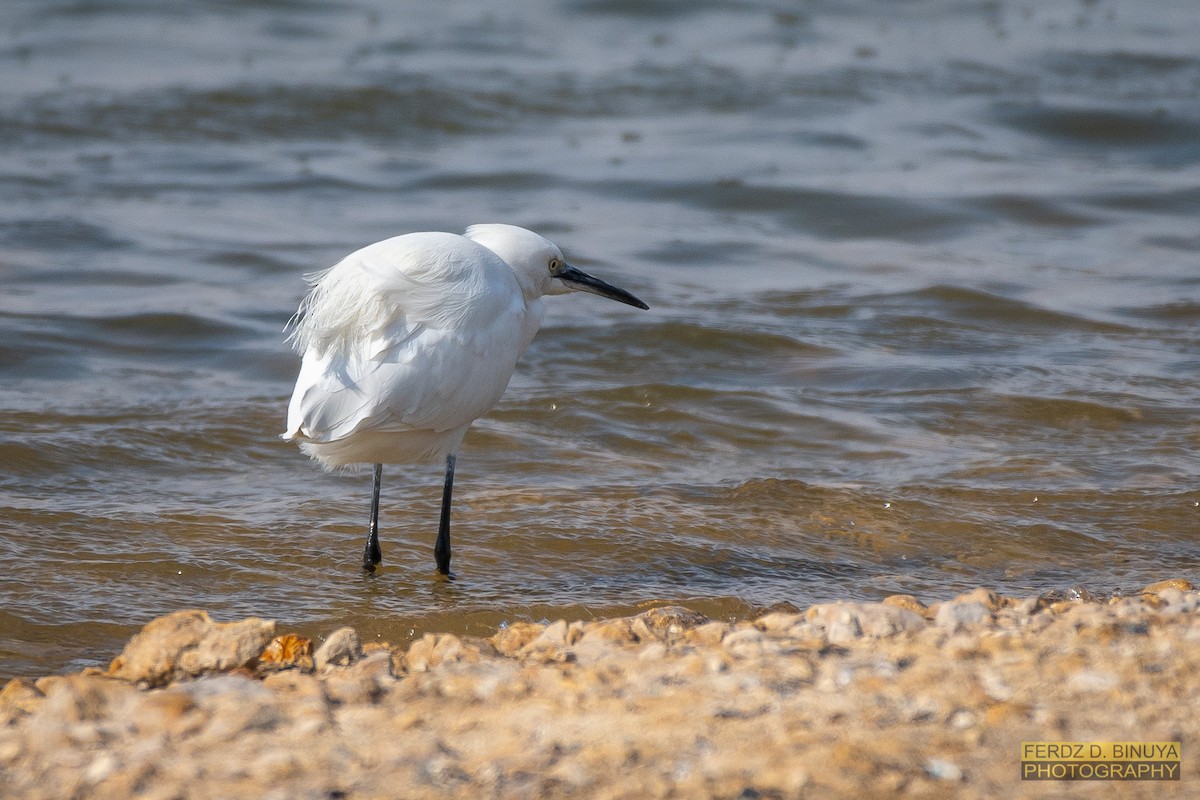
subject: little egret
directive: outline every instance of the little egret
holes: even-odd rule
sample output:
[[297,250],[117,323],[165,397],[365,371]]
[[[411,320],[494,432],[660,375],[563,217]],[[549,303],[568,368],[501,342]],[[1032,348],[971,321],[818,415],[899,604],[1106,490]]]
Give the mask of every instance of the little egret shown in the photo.
[[289,340],[303,359],[289,407],[285,440],[298,442],[303,451],[328,469],[361,463],[373,465],[373,491],[363,568],[371,573],[382,560],[377,530],[383,463],[446,463],[439,528],[434,550],[438,572],[448,575],[451,557],[449,523],[456,454],[471,423],[494,407],[506,389],[518,361],[544,320],[544,296],[583,290],[646,310],[648,306],[635,296],[567,264],[559,248],[536,233],[508,224],[471,225],[463,235],[439,232],[408,233],[361,248],[326,271],[309,277],[312,288],[289,325]]

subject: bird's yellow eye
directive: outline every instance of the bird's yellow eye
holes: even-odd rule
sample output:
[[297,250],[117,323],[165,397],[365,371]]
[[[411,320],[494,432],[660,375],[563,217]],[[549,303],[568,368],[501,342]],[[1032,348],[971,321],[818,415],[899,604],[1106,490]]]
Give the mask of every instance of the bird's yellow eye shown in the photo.
[[558,258],[551,258],[548,265],[549,271],[551,275],[556,275],[561,269],[564,263]]

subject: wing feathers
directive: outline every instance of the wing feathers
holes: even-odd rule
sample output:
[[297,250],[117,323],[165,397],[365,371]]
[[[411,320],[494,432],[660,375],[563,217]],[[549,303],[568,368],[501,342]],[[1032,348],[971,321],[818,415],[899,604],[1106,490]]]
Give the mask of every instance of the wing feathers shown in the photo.
[[291,327],[290,341],[305,356],[290,405],[287,437],[318,444],[335,442],[360,433],[418,431],[457,432],[490,409],[503,394],[516,363],[540,321],[529,314],[513,273],[499,257],[472,241],[450,234],[410,234],[364,248],[318,276]]

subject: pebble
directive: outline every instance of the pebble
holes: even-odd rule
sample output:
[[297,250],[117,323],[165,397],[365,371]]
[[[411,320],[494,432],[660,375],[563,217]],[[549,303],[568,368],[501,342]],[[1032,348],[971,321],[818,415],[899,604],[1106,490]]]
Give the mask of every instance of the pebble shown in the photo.
[[350,627],[344,627],[336,630],[329,635],[313,655],[315,669],[322,670],[332,666],[348,666],[363,657],[363,651],[359,636],[356,630]]
[[490,640],[497,652],[505,656],[513,656],[532,641],[540,636],[547,626],[539,623],[518,622],[500,629]]
[[280,636],[276,636],[257,657],[256,664],[257,670],[262,673],[287,669],[301,669],[309,672],[313,669],[312,644],[310,639],[291,633]]
[[763,632],[752,626],[737,628],[723,637],[721,644],[723,648],[736,657],[748,658],[762,655],[766,649],[767,637]]
[[325,695],[331,703],[342,704],[354,704],[373,703],[379,700],[395,680],[391,673],[391,656],[385,652],[376,652],[348,667],[331,669],[325,677],[324,684]]
[[702,647],[711,648],[719,646],[731,629],[730,623],[721,621],[713,621],[697,626],[686,631],[683,637],[685,643]]
[[921,615],[898,604],[874,603],[850,603],[841,602],[811,606],[804,616],[806,621],[826,630],[829,643],[842,644],[861,637],[876,638],[892,636],[904,632],[916,632],[926,627],[926,622]]
[[936,611],[935,620],[935,625],[940,628],[952,633],[968,628],[983,625],[991,622],[994,618],[993,612],[985,603],[974,600],[957,600],[941,604]]
[[636,643],[638,639],[633,633],[631,620],[625,618],[615,619],[589,623],[583,627],[582,639],[587,640],[596,640],[624,644]]
[[1158,594],[1167,589],[1176,589],[1182,592],[1188,592],[1195,588],[1191,582],[1182,578],[1173,578],[1148,584],[1142,591],[1143,594]]
[[963,778],[963,773],[960,767],[956,764],[950,761],[937,758],[933,758],[926,762],[925,770],[932,777],[939,780],[951,782],[960,782]]
[[495,651],[490,643],[479,640],[465,640],[453,634],[427,634],[411,645],[401,661],[401,672],[424,672],[443,664],[466,662],[477,662]]
[[917,614],[921,616],[925,616],[928,610],[927,606],[912,595],[892,595],[885,598],[882,602],[883,604],[907,610]]
[[488,639],[430,633],[405,648],[373,647],[366,653],[350,627],[331,632],[305,666],[299,642],[274,635],[274,624],[259,619],[217,624],[201,612],[183,612],[149,623],[115,662],[111,672],[10,680],[0,691],[0,796],[39,800],[77,796],[200,797],[533,797],[572,794],[602,797],[947,796],[986,799],[1001,785],[1007,797],[1041,798],[1046,788],[1013,780],[1017,744],[1023,740],[1200,738],[1194,707],[1196,663],[1200,663],[1200,593],[1176,579],[1115,600],[1003,597],[984,587],[928,607],[912,596],[815,605],[800,614],[782,606],[746,622],[715,621],[675,605],[616,620],[512,624]]
[[36,709],[45,698],[45,694],[30,680],[26,678],[15,678],[7,683],[0,691],[0,724],[7,724],[22,716],[30,713]]

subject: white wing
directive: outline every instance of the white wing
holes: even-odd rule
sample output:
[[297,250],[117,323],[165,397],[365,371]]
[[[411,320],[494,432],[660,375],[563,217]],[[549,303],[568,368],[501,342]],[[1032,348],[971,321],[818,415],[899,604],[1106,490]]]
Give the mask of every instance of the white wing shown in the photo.
[[304,360],[289,408],[287,438],[324,444],[368,432],[447,431],[465,426],[492,408],[505,390],[516,363],[540,324],[541,304],[536,301],[528,309],[510,268],[488,249],[457,235],[426,233],[398,237],[359,250],[320,277],[304,306],[292,338],[304,349]]

